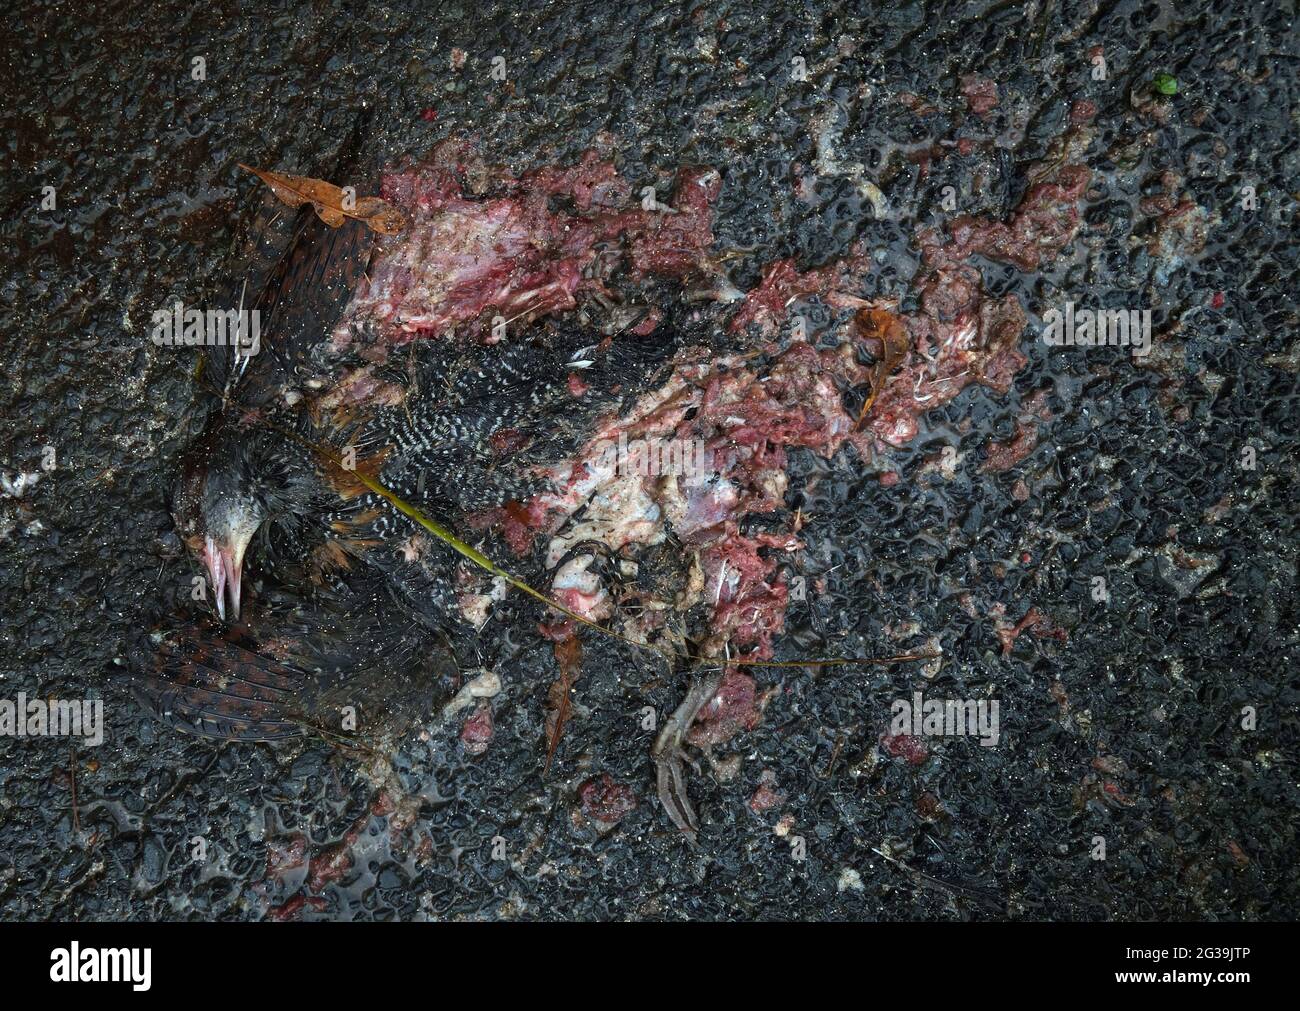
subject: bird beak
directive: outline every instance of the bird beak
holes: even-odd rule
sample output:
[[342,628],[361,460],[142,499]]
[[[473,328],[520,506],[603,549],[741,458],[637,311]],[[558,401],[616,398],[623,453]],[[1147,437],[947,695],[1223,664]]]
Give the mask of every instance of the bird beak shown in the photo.
[[242,551],[233,552],[228,548],[217,544],[209,535],[205,539],[204,558],[214,592],[216,608],[220,619],[224,621],[226,617],[226,597],[228,593],[233,621],[238,621],[240,614]]

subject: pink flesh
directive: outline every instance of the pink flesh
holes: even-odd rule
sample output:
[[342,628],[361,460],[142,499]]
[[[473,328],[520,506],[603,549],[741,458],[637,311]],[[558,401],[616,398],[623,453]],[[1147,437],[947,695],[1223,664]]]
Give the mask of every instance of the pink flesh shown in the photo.
[[[617,240],[628,242],[632,276],[682,278],[708,270],[707,250],[712,241],[712,204],[722,185],[716,171],[689,168],[680,172],[670,204],[674,213],[629,206],[630,188],[609,162],[589,151],[577,165],[565,168],[547,167],[517,177],[504,169],[482,166],[466,143],[441,143],[425,164],[384,177],[381,193],[411,215],[412,227],[399,239],[382,245],[371,266],[368,283],[358,291],[333,336],[336,349],[348,346],[355,327],[368,324],[377,328],[373,338],[379,346],[400,344],[419,336],[445,334],[489,311],[512,322],[576,308],[579,293],[604,291],[602,276],[617,263]],[[463,191],[462,176],[495,195],[483,199]],[[573,210],[556,207],[554,198],[568,198]],[[598,252],[609,243],[603,259]]]
[[[732,643],[758,657],[771,657],[773,637],[782,630],[788,593],[775,561],[760,550],[792,552],[801,546],[794,534],[739,534],[744,516],[783,509],[788,448],[805,447],[828,459],[848,443],[865,459],[914,439],[923,414],[952,400],[971,382],[1005,393],[1026,361],[1018,346],[1026,316],[1016,297],[988,298],[971,258],[978,254],[1033,271],[1072,242],[1080,226],[1078,203],[1090,179],[1087,168],[1067,163],[1043,175],[1006,222],[962,216],[949,222],[947,238],[938,228],[918,232],[924,263],[916,279],[921,311],[903,318],[911,348],[878,394],[861,430],[843,406],[841,390],[868,385],[872,371],[854,358],[855,341],[874,354],[881,349],[854,335],[832,350],[795,342],[782,351],[775,335],[794,304],[814,297],[840,309],[869,305],[854,293],[873,264],[863,250],[818,270],[800,272],[789,259],[771,263],[730,322],[732,333],[758,327],[774,360],[763,377],[738,358],[715,362],[687,348],[669,379],[620,418],[609,418],[576,458],[549,469],[555,490],[477,517],[477,525],[498,525],[515,551],[524,553],[539,533],[552,534],[551,555],[562,554],[564,526],[580,507],[602,496],[610,505],[602,524],[585,531],[618,548],[660,540],[667,522],[685,544],[698,550],[712,632],[709,646],[720,656]],[[367,287],[356,296],[334,338],[345,346],[356,323],[371,323],[381,346],[451,331],[486,312],[527,319],[574,308],[579,295],[604,289],[597,252],[602,243],[625,242],[631,277],[704,278],[718,273],[709,251],[719,176],[707,168],[682,171],[671,202],[677,214],[626,208],[631,190],[609,163],[590,153],[570,168],[545,168],[519,177],[478,164],[469,146],[447,142],[424,165],[386,177],[382,193],[412,214],[413,232],[377,256]],[[682,479],[599,474],[600,444],[619,436],[702,441],[711,452],[717,479],[692,486]],[[608,599],[571,567],[553,589],[577,613],[607,617]],[[465,191],[461,177],[475,180],[483,199]],[[570,198],[572,210],[553,209],[556,195]],[[641,483],[639,490],[614,485],[629,480]]]

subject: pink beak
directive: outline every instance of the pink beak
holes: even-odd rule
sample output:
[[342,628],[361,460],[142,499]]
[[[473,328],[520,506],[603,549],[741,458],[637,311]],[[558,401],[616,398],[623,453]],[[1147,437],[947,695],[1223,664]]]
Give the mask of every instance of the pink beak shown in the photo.
[[240,613],[241,579],[242,559],[236,560],[229,549],[217,546],[210,536],[205,539],[204,558],[210,577],[215,596],[216,609],[221,620],[226,619],[226,595],[228,591],[231,608],[232,621],[238,621]]

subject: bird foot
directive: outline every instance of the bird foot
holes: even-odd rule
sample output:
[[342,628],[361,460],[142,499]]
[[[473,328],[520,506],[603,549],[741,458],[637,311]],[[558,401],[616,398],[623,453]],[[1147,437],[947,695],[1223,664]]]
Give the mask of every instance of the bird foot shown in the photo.
[[657,771],[658,796],[673,823],[686,835],[691,844],[695,844],[698,831],[698,821],[686,789],[684,765],[689,764],[698,769],[686,755],[683,747],[686,735],[699,712],[716,694],[723,678],[720,670],[695,679],[685,699],[666,721],[657,738],[652,751]]

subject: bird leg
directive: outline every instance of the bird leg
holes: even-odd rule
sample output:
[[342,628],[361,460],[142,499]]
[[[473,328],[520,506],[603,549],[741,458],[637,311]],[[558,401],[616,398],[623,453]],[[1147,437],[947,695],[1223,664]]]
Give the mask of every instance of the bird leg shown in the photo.
[[683,746],[686,735],[701,709],[717,694],[724,673],[719,669],[695,679],[685,699],[666,721],[657,738],[652,751],[657,771],[658,796],[673,823],[695,844],[698,827],[696,815],[687,795],[684,771],[686,758]]

